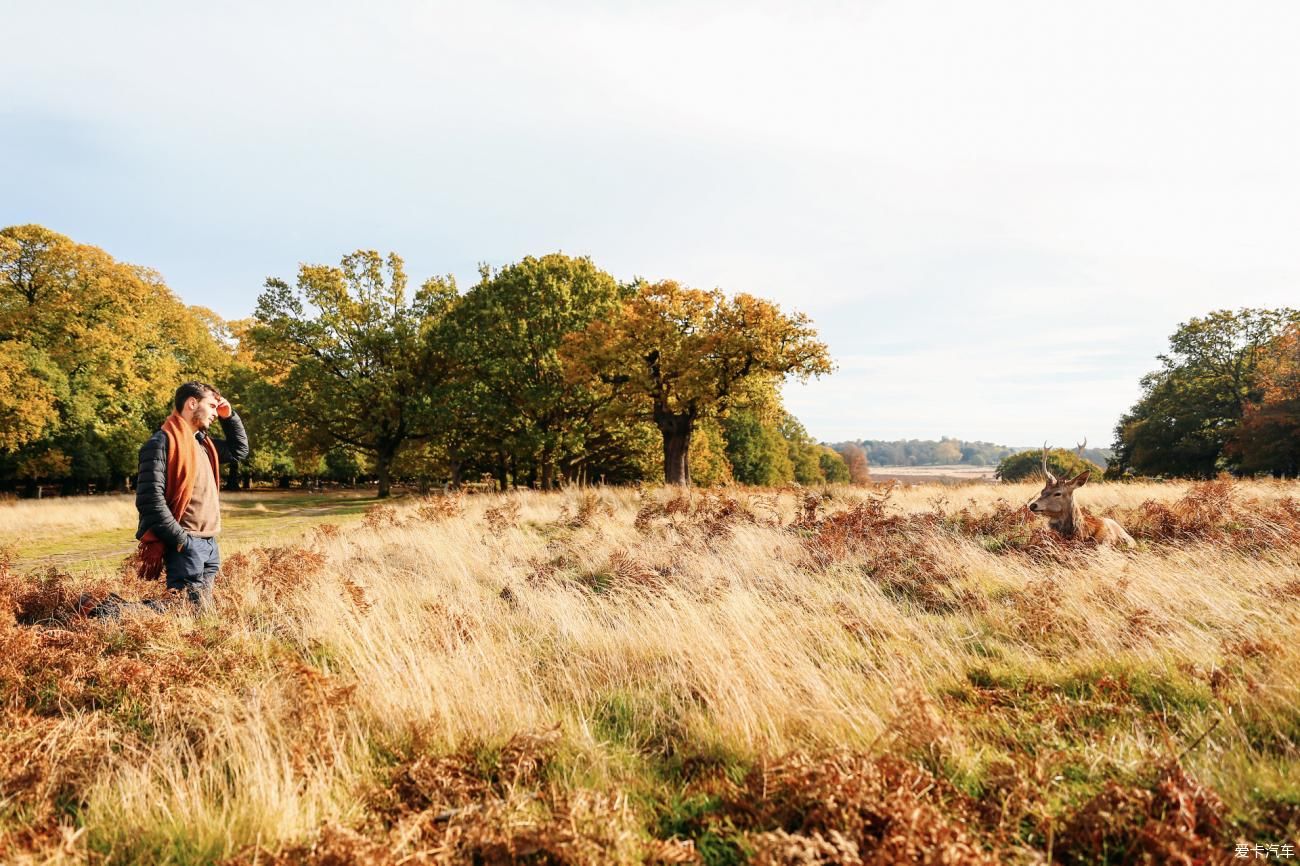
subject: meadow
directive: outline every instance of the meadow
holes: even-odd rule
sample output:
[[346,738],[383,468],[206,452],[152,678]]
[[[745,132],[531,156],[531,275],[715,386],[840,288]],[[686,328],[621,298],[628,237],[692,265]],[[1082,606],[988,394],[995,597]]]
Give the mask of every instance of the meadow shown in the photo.
[[1119,519],[1140,544],[1132,553],[1057,539],[1023,508],[1036,485],[987,485],[696,491],[604,488],[374,501],[233,496],[224,503],[231,532],[213,611],[127,612],[117,621],[72,615],[79,593],[156,596],[160,587],[121,575],[117,547],[135,528],[130,500],[107,498],[0,505],[0,673],[0,861],[7,863],[285,864],[582,863],[1233,863],[1239,847],[1300,845],[1300,485],[1229,481],[1090,485],[1078,494],[1085,507]]

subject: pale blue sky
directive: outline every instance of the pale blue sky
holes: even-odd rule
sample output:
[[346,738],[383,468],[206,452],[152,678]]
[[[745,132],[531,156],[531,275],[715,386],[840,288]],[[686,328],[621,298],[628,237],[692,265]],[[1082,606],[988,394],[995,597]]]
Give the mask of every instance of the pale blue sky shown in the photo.
[[468,289],[480,261],[497,265],[553,250],[590,255],[610,273],[756,293],[811,315],[840,365],[834,376],[785,390],[788,405],[820,439],[960,436],[1009,443],[1104,444],[1179,321],[1223,306],[1300,304],[1300,3],[1113,2],[609,3],[0,3],[0,224],[36,222],[160,271],[180,297],[233,318],[249,315],[266,276],[293,277],[299,262],[332,262],[356,247],[399,251],[413,281],[449,271]]

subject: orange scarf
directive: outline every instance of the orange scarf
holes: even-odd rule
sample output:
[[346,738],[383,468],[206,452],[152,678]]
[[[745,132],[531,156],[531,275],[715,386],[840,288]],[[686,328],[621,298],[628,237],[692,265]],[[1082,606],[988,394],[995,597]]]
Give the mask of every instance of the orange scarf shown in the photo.
[[[174,411],[160,427],[166,435],[167,449],[166,476],[164,494],[167,505],[173,516],[179,521],[188,509],[194,491],[195,473],[199,468],[192,441],[199,430]],[[164,543],[150,528],[142,537],[132,563],[141,578],[151,580],[160,578],[163,566]],[[218,454],[210,437],[205,437],[203,441],[211,464],[214,480],[219,485]]]

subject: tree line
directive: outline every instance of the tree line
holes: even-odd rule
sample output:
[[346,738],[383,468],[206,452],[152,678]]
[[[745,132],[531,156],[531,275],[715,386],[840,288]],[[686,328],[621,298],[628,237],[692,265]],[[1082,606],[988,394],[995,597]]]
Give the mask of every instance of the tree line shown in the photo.
[[293,279],[268,278],[251,318],[226,322],[207,309],[185,306],[153,271],[116,261],[106,253],[37,225],[0,229],[0,490],[57,483],[67,491],[120,488],[135,471],[136,449],[166,415],[171,391],[187,378],[212,382],[240,409],[255,447],[249,461],[231,468],[230,485],[275,477],[281,484],[373,477],[386,497],[396,477],[426,483],[494,478],[498,484],[551,488],[569,482],[664,480],[673,484],[837,482],[855,477],[839,452],[815,442],[780,403],[781,382],[829,373],[832,361],[807,317],[748,294],[692,289],[671,281],[618,281],[587,258],[552,254],[493,269],[481,267],[478,282],[462,294],[451,276],[433,277],[412,288],[399,255],[360,250],[344,256],[338,265],[303,264]]
[[[462,294],[450,276],[433,277],[411,290],[401,257],[357,250],[334,265],[302,265],[293,280],[268,278],[252,318],[226,322],[208,309],[184,305],[152,269],[117,261],[104,251],[33,224],[0,229],[0,492],[58,484],[65,492],[121,488],[135,472],[137,448],[165,416],[176,383],[194,378],[216,384],[242,411],[256,447],[249,461],[231,468],[231,485],[274,479],[283,485],[373,478],[385,496],[396,477],[424,484],[495,479],[497,484],[543,487],[581,481],[776,484],[867,481],[869,464],[990,463],[1008,458],[1012,448],[954,439],[817,443],[780,403],[781,382],[829,373],[832,362],[807,318],[750,295],[691,289],[674,282],[618,281],[585,258],[553,254],[481,271],[477,283]],[[1108,476],[1211,476],[1223,471],[1293,477],[1300,473],[1300,311],[1283,308],[1216,311],[1179,325],[1157,369],[1142,379],[1142,397],[1119,421]],[[1094,449],[1083,455],[1099,463],[1110,455]]]
[[[904,466],[958,465],[986,466],[999,464],[1004,459],[1026,449],[1007,446],[981,441],[970,441],[947,437],[936,440],[907,439],[903,440],[885,440],[863,439],[854,443],[863,449],[871,465]],[[1083,452],[1087,459],[1104,466],[1111,456],[1109,449],[1089,448]],[[839,448],[849,443],[841,443],[833,447]]]

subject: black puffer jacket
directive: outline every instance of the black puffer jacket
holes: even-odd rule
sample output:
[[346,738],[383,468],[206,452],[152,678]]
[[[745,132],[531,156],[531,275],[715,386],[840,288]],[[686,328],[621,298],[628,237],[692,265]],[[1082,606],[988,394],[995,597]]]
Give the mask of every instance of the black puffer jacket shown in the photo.
[[[188,541],[188,535],[168,508],[165,497],[165,487],[167,475],[167,434],[159,428],[139,451],[139,467],[136,485],[136,506],[140,517],[136,539],[140,538],[150,529],[165,543],[172,547],[179,547]],[[211,437],[221,462],[246,459],[249,453],[248,439],[242,421],[232,409],[231,415],[221,421],[225,439]],[[195,437],[201,442],[208,434],[201,431]]]

